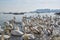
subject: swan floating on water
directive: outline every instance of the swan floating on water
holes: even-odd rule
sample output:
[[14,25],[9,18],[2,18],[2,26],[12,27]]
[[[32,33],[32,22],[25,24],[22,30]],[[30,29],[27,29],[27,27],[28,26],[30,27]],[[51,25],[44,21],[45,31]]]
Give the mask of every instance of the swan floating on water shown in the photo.
[[24,33],[18,30],[12,30],[11,33],[12,35],[17,36],[22,36],[23,34]]

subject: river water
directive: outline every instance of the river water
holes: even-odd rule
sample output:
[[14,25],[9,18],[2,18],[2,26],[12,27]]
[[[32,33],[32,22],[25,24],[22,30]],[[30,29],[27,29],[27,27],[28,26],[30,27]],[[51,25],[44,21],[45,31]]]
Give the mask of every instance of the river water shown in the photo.
[[16,21],[19,21],[20,22],[23,16],[27,16],[27,17],[31,16],[34,17],[32,16],[42,15],[42,16],[47,14],[48,15],[54,16],[53,15],[55,14],[53,13],[38,13],[40,14],[36,13],[27,13],[23,15],[19,15],[7,14],[0,13],[0,25],[4,24],[2,23],[9,20],[10,20],[15,16],[16,17]]
[[[1,13],[0,16],[0,25],[2,26],[4,22],[9,20],[13,19],[14,15],[16,17],[16,21],[21,22],[22,21],[22,17],[25,16],[30,17],[28,16],[33,16],[31,17],[39,15],[43,16],[47,14],[49,16],[55,16],[54,13],[27,13],[23,15],[17,15],[9,14],[5,14]],[[12,36],[10,40],[17,40],[16,38]],[[21,39],[19,36],[18,39],[18,40],[22,40]]]
[[[16,17],[16,21],[21,22],[22,20],[23,15],[24,16],[31,17],[29,16],[36,17],[38,15],[45,16],[46,15],[50,16],[54,16],[54,13],[26,13],[22,15],[19,15],[7,14],[0,13],[0,26],[4,27],[2,26],[4,26],[4,22],[8,21],[12,19],[14,18],[12,17]],[[21,28],[21,25],[18,26]]]

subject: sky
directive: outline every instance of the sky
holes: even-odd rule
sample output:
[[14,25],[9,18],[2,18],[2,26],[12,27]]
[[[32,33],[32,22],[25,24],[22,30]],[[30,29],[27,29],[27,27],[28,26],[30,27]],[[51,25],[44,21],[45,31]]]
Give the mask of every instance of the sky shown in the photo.
[[0,0],[0,12],[23,12],[27,11],[25,12],[33,11],[37,9],[43,9],[47,8],[52,9],[60,9],[60,0]]

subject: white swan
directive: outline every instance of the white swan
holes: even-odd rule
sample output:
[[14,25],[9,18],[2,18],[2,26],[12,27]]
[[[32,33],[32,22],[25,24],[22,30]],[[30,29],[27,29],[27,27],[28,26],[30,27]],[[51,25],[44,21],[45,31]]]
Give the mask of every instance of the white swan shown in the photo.
[[26,38],[27,40],[30,39],[35,39],[35,36],[32,34],[26,34],[26,33],[21,37],[25,40]]
[[12,35],[19,36],[23,35],[23,32],[22,32],[18,30],[12,30],[11,33]]
[[0,25],[0,34],[1,32],[0,39],[3,40],[11,38],[10,37],[9,35],[5,35],[4,32],[4,31],[1,27]]
[[1,27],[0,25],[0,33],[4,31]]
[[19,30],[19,27],[16,27],[16,29],[11,31],[11,34],[14,35],[18,36],[23,35],[23,32]]

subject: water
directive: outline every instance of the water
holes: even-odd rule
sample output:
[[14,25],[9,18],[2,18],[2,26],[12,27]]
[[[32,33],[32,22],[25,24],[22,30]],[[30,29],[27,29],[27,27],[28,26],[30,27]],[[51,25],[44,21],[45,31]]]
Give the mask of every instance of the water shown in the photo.
[[[26,17],[33,16],[31,17],[36,16],[38,15],[38,13],[27,13],[23,15],[17,15],[9,14],[5,14],[1,13],[0,16],[0,25],[4,24],[2,23],[9,20],[10,20],[15,16],[16,17],[16,21],[19,21],[20,22],[23,16],[28,16]],[[39,13],[40,16],[41,14],[42,16],[46,14],[48,15],[52,15],[52,17],[54,13]]]
[[[54,13],[38,13],[40,14],[36,13],[27,13],[23,15],[19,15],[7,14],[0,14],[0,25],[3,25],[4,22],[9,20],[13,19],[14,15],[16,17],[16,21],[20,22],[21,20],[22,22],[22,17],[25,16],[30,17],[28,16],[33,16],[31,17],[35,16],[34,17],[38,15],[39,15],[43,16],[47,14],[48,16],[52,15],[50,16],[55,16]],[[21,37],[16,37],[18,38],[16,39],[14,35],[14,37],[12,36],[10,40],[15,40],[19,39],[17,40],[21,40]],[[46,36],[45,35],[45,37],[46,37]]]
[[[31,16],[34,17],[32,16],[36,17],[37,15],[41,15],[42,16],[46,15],[46,14],[50,16],[51,14],[53,17],[54,13],[27,13],[23,15],[17,15],[9,14],[5,14],[1,13],[0,16],[0,25],[3,26],[5,24],[3,23],[12,19],[13,19],[14,15],[16,17],[16,21],[21,22],[22,21],[22,17],[25,16],[29,17]],[[20,26],[20,28],[21,28],[21,27]]]

